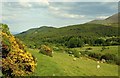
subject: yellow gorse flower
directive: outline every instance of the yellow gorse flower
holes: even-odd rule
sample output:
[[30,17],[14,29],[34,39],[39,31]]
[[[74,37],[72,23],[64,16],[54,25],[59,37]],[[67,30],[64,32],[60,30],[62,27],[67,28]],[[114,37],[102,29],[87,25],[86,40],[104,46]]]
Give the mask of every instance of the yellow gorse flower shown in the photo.
[[[30,74],[30,72],[34,72],[36,65],[37,65],[35,60],[37,60],[33,58],[33,57],[29,52],[25,51],[24,47],[26,46],[22,44],[21,41],[17,40],[16,39],[12,34],[8,34],[4,32],[0,32],[1,36],[2,34],[3,40],[8,40],[10,44],[10,46],[8,46],[10,49],[9,53],[7,54],[6,58],[3,58],[2,61],[2,66],[3,72],[7,74],[8,77],[9,75],[10,74],[14,76],[22,76],[26,74]],[[10,70],[13,72],[9,73],[5,72],[8,71]],[[30,65],[31,67],[28,69],[28,68]],[[19,47],[23,46],[22,47],[22,48]],[[4,44],[6,44],[5,42]]]

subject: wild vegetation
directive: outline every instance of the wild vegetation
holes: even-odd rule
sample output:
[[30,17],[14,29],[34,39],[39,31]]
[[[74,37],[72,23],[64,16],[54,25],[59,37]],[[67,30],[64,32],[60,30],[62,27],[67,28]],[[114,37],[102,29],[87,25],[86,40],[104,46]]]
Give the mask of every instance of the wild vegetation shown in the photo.
[[[99,45],[100,43],[100,45],[104,43],[104,45],[111,45],[118,44],[119,46],[120,42],[120,38],[118,34],[118,29],[117,27],[113,27],[97,24],[83,24],[79,25],[75,25],[66,27],[59,28],[45,27],[38,28],[32,29],[31,29],[25,32],[21,33],[15,36],[17,37],[21,40],[26,44],[27,44],[28,47],[33,48],[38,48],[39,46],[40,45],[44,43],[48,43],[59,44],[64,45],[70,47],[83,46],[83,44],[95,45]],[[74,43],[73,46],[70,46],[70,44],[71,44]],[[76,44],[81,43],[81,42],[83,43],[78,45]],[[102,39],[99,39],[100,38]]]
[[15,38],[9,31],[9,29],[7,25],[5,24],[1,24],[0,27],[2,27],[2,33],[1,31],[2,39],[2,43],[1,41],[2,45],[2,72],[3,76],[10,77],[19,76],[23,76],[31,73],[34,72],[36,65],[36,59],[37,58],[33,57],[33,55],[26,50],[25,49],[25,45],[21,43],[22,42],[18,40],[20,39]]

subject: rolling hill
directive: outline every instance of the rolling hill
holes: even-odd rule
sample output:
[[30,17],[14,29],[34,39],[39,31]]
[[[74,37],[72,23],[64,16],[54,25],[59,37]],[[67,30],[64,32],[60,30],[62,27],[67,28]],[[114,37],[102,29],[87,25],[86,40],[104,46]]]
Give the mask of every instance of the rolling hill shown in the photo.
[[120,13],[116,13],[118,14],[115,14],[105,19],[101,20],[93,20],[87,23],[98,24],[100,24],[112,26],[116,26],[117,28],[118,24],[118,20],[120,20],[117,18],[120,18]]
[[[29,29],[29,30],[16,35],[15,36],[22,40],[25,44],[29,44],[40,45],[41,43],[48,42],[53,42],[64,43],[70,39],[72,37],[78,37],[82,39],[94,39],[102,37],[107,37],[118,36],[118,25],[116,28],[116,25],[118,21],[116,20],[115,20],[117,16],[117,15],[118,14],[114,15],[104,20],[109,21],[108,23],[111,25],[112,25],[112,26],[100,24],[96,24],[91,22],[83,24],[79,24],[75,25],[67,26],[59,28],[49,27],[45,26],[37,28]],[[102,23],[102,20],[101,21]]]

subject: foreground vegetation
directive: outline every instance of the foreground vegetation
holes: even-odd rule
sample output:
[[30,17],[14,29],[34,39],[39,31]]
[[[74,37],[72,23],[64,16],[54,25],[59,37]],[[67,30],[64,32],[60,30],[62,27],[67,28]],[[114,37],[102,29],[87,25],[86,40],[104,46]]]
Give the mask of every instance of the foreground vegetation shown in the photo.
[[1,41],[2,45],[2,65],[1,69],[2,67],[2,72],[3,76],[7,77],[22,76],[27,75],[33,72],[34,72],[36,65],[36,61],[35,57],[34,57],[26,50],[25,49],[25,45],[23,44],[22,43],[19,39],[15,38],[9,31],[9,29],[7,25],[5,24],[1,24],[0,26],[2,29],[2,33],[1,31],[0,35],[2,35],[2,43]]

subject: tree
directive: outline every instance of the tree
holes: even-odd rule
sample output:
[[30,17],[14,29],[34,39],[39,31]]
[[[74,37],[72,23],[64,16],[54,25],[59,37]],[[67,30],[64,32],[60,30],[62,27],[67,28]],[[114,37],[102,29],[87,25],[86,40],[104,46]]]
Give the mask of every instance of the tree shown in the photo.
[[95,44],[98,45],[104,45],[105,41],[104,39],[97,39],[96,41],[95,39]]
[[67,47],[71,48],[78,47],[82,47],[84,43],[81,39],[77,37],[74,37],[70,39],[67,43]]

